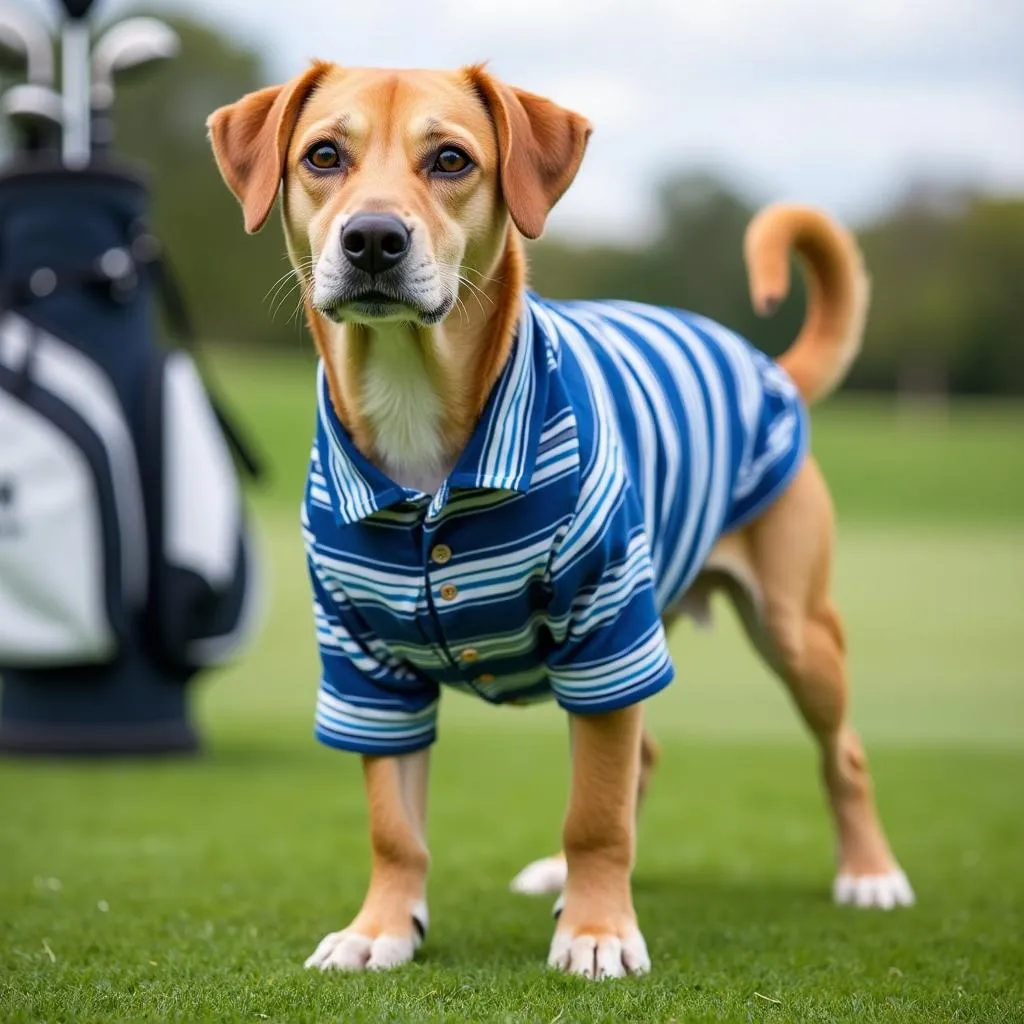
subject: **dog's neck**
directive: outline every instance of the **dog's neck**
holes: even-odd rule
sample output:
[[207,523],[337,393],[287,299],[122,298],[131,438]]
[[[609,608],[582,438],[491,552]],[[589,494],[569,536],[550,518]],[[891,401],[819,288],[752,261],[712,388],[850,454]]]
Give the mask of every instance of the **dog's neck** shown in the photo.
[[503,252],[491,270],[476,282],[463,285],[456,310],[443,322],[430,328],[399,322],[376,325],[334,324],[307,308],[309,324],[324,364],[333,407],[359,451],[396,483],[432,495],[451,472],[479,420],[488,397],[511,352],[525,281],[525,258],[521,241],[515,231],[509,228]]

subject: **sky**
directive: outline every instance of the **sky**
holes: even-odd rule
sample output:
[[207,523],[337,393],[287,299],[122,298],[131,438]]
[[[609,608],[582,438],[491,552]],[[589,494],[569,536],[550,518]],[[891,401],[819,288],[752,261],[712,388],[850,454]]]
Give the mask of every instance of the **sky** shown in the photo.
[[[354,65],[444,67],[483,60],[504,80],[550,97],[588,116],[596,128],[581,173],[549,222],[550,230],[587,237],[624,240],[651,227],[656,183],[674,169],[705,169],[719,173],[756,201],[787,199],[816,203],[857,224],[897,202],[917,182],[975,186],[1002,193],[1024,193],[1024,0],[704,0],[427,0],[157,0],[161,7],[200,15],[264,54],[272,81],[292,77],[314,56]],[[136,5],[129,0],[99,0],[101,18]]]

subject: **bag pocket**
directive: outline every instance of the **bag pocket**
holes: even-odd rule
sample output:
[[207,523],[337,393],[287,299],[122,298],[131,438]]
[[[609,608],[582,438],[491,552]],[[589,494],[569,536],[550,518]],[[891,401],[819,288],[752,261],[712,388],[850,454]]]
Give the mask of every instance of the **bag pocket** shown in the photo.
[[142,490],[134,446],[124,413],[110,380],[99,366],[77,349],[12,312],[0,317],[0,667],[37,668],[106,663],[116,658],[133,617],[142,610],[148,587],[148,548]]
[[240,485],[233,459],[195,363],[190,356],[179,350],[161,355],[152,381],[147,447],[160,471],[149,478],[151,517],[156,526],[153,542],[153,628],[160,656],[175,667],[195,669],[222,664],[237,654],[255,630],[262,601],[253,540],[245,515]]

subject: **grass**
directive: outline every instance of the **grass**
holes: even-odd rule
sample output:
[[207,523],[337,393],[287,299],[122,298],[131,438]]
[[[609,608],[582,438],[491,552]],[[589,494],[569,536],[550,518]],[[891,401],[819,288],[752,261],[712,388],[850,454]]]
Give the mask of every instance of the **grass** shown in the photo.
[[431,795],[431,934],[416,964],[385,976],[319,976],[302,971],[301,961],[325,931],[341,926],[358,905],[366,878],[365,814],[357,759],[319,748],[310,737],[316,660],[294,515],[312,418],[309,378],[292,362],[243,364],[236,355],[218,365],[235,405],[244,404],[278,471],[256,502],[274,579],[272,615],[257,648],[246,660],[200,686],[198,711],[209,748],[200,760],[150,763],[0,763],[0,1021],[226,1020],[777,1021],[1024,1021],[1023,929],[1024,673],[1019,655],[1024,572],[1022,410],[955,405],[942,420],[899,417],[883,404],[839,402],[815,415],[816,445],[844,513],[836,587],[850,630],[857,721],[870,747],[883,816],[921,902],[912,911],[868,915],[832,908],[827,899],[832,852],[811,750],[782,692],[752,657],[725,608],[714,636],[682,627],[673,639],[679,681],[652,703],[651,716],[666,753],[642,821],[635,898],[655,965],[650,978],[595,985],[551,974],[542,967],[551,930],[550,903],[510,895],[505,883],[526,860],[555,846],[566,787],[565,723],[555,709],[497,710],[452,697],[444,709]]
[[922,900],[919,909],[886,916],[836,910],[827,903],[829,845],[808,750],[728,744],[672,745],[643,823],[635,896],[656,968],[648,979],[596,986],[551,975],[541,966],[551,928],[548,903],[511,896],[503,885],[524,859],[551,846],[560,811],[565,757],[560,737],[527,729],[451,730],[438,749],[430,820],[435,861],[430,892],[434,925],[420,962],[391,976],[314,976],[300,970],[301,958],[359,902],[366,848],[356,764],[314,749],[292,722],[282,730],[239,730],[219,740],[214,756],[196,764],[74,769],[57,766],[6,770],[5,786],[25,791],[6,817],[0,1002],[5,1020],[555,1020],[765,1019],[780,1020],[1012,1020],[1019,1011],[1021,909],[1019,783],[1024,762],[1019,753],[881,749],[875,759],[884,812]]

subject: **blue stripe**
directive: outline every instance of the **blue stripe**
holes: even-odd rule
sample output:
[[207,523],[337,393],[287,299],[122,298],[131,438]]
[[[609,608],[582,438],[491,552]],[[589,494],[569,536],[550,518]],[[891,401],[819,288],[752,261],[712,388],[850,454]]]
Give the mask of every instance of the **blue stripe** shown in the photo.
[[629,705],[666,687],[673,677],[660,615],[686,592],[721,533],[747,521],[779,496],[802,463],[808,436],[806,415],[792,383],[775,364],[723,327],[691,314],[628,303],[550,303],[529,295],[513,353],[455,470],[433,497],[403,489],[364,458],[335,414],[322,366],[317,373],[318,418],[302,515],[323,670],[315,733],[327,745],[371,754],[404,753],[434,742],[439,694],[447,686],[497,704],[553,698],[574,714],[598,713]]

